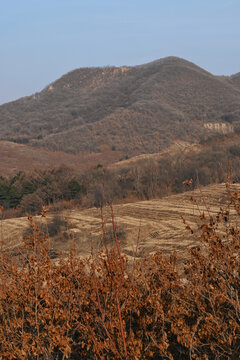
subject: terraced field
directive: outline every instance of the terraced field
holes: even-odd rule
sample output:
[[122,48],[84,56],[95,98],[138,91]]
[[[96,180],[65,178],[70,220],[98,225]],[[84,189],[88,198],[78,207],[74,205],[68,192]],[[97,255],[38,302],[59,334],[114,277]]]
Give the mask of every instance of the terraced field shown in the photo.
[[[143,201],[113,206],[114,214],[114,219],[122,248],[122,251],[130,257],[128,258],[143,256],[153,253],[158,250],[168,253],[177,250],[180,259],[187,257],[187,249],[198,244],[199,240],[197,239],[199,224],[200,226],[199,213],[204,211],[206,217],[213,216],[218,213],[220,207],[227,203],[229,192],[223,183],[218,185],[212,185],[201,189],[150,201]],[[75,209],[66,211],[62,214],[68,221],[68,225],[63,231],[65,236],[57,236],[52,239],[53,248],[57,251],[66,251],[75,242],[81,256],[85,257],[100,247],[102,242],[102,224],[101,213],[99,209],[93,208],[92,209],[82,210]],[[23,233],[28,225],[27,218],[20,218],[16,219],[3,220],[1,226],[3,245],[5,249],[13,249],[20,245]],[[111,209],[107,207],[103,209],[103,215],[108,241],[111,245],[112,239],[112,224]],[[186,226],[183,222],[183,217],[194,230],[194,235],[186,230]],[[230,191],[233,192],[240,189],[239,185],[234,184],[230,186]],[[36,221],[44,223],[47,230],[46,218],[35,217]],[[192,196],[197,200],[197,204],[190,200]],[[47,217],[49,222],[54,215],[50,214]],[[233,219],[238,220],[233,210]]]

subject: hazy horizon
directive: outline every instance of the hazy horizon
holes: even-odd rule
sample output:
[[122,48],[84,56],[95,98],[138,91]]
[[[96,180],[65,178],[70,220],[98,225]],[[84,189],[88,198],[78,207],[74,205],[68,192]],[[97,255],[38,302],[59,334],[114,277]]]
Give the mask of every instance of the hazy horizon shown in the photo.
[[240,49],[239,45],[240,31],[239,19],[240,11],[240,3],[236,0],[216,0],[199,2],[191,0],[184,0],[180,2],[176,0],[163,1],[159,0],[151,0],[146,3],[142,0],[124,0],[118,3],[108,0],[99,1],[63,0],[42,1],[34,0],[13,0],[0,5],[0,26],[1,46],[0,69],[0,104],[40,91],[46,86],[68,72],[80,67],[138,65],[169,56],[177,56],[192,62],[215,75],[229,75],[240,72]]

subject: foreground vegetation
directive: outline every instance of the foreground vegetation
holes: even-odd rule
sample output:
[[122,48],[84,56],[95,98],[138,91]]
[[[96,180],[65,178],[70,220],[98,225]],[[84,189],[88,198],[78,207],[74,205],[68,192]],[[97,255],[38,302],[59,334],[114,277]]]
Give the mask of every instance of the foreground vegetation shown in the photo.
[[[199,213],[201,223],[197,233],[186,224],[186,228],[196,237],[196,246],[190,250],[189,259],[185,264],[183,272],[178,270],[176,253],[167,258],[161,252],[142,260],[137,259],[137,245],[135,261],[129,262],[121,253],[121,246],[116,234],[114,216],[112,212],[112,224],[115,246],[108,248],[104,220],[102,228],[104,246],[101,252],[85,260],[81,260],[73,248],[67,258],[60,258],[54,262],[50,259],[50,245],[47,236],[41,232],[30,216],[29,220],[33,231],[27,236],[17,258],[12,258],[1,251],[0,284],[0,359],[175,359],[238,359],[240,351],[240,236],[236,221],[231,221],[231,212],[240,213],[240,194],[236,192],[232,194],[228,205],[220,210],[214,218],[207,210]],[[44,208],[41,215],[45,217]]]

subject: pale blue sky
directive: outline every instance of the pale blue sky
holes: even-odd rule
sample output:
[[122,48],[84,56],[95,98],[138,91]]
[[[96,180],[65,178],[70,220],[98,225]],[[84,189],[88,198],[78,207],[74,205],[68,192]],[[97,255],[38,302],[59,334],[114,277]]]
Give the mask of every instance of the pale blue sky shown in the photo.
[[194,62],[214,74],[232,74],[240,71],[240,0],[108,0],[0,0],[0,104],[39,91],[48,84],[67,72],[76,68],[88,66],[123,65],[133,65],[143,63],[167,56],[179,56]]

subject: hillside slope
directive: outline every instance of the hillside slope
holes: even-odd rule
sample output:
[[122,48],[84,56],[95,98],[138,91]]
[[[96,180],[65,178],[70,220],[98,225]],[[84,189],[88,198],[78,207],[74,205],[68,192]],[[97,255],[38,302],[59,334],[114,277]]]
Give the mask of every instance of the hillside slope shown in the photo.
[[[187,224],[198,231],[199,217],[199,211],[204,211],[207,217],[210,215],[215,216],[219,211],[220,206],[224,207],[228,201],[228,191],[224,184],[217,184],[201,188],[201,191],[197,190],[169,196],[159,199],[123,204],[114,206],[115,221],[117,230],[122,247],[123,252],[131,257],[136,253],[139,256],[145,256],[158,251],[169,253],[176,249],[179,253],[179,258],[184,259],[187,255],[187,251],[190,247],[198,245],[195,235],[186,230],[186,226],[183,222],[182,217],[186,220]],[[102,239],[102,225],[100,209],[93,208],[84,210],[75,209],[65,210],[62,214],[65,219],[68,219],[70,225],[67,232],[65,228],[65,236],[61,238],[60,234],[53,239],[53,247],[56,252],[68,250],[75,242],[81,256],[87,256],[91,254],[92,249],[97,250],[101,243]],[[27,216],[21,218],[2,220],[2,237],[4,249],[13,251],[21,244],[22,235],[26,230],[28,226]],[[108,236],[111,232],[112,227],[111,212],[109,207],[104,207],[103,212]],[[53,214],[48,214],[46,219],[39,216],[34,217],[36,221],[42,223],[47,230],[46,221],[51,221]],[[232,184],[229,191],[233,192],[239,189],[239,184]],[[194,204],[191,200],[192,195],[197,200],[198,205]]]
[[233,75],[230,77],[230,81],[231,81],[233,85],[239,89],[240,89],[240,73],[236,73],[238,74]]
[[[214,76],[190,62],[174,57],[170,57],[139,66],[131,67],[82,68],[72,71],[47,87],[42,91],[31,96],[0,106],[0,128],[1,140],[5,140],[47,148],[51,150],[63,151],[73,153],[84,153],[101,152],[102,146],[107,144],[111,147],[131,156],[140,154],[157,152],[169,146],[176,140],[194,142],[206,137],[215,132],[232,132],[239,128],[240,118],[240,91],[238,77],[220,77]],[[217,122],[220,126],[216,127]]]
[[15,175],[20,171],[23,171],[27,173],[37,170],[43,170],[57,168],[63,166],[70,168],[78,174],[94,168],[100,163],[104,166],[117,161],[122,157],[122,153],[118,151],[112,151],[107,147],[103,147],[101,152],[88,154],[80,156],[73,154],[65,153],[61,151],[53,151],[42,148],[37,148],[32,146],[6,141],[0,141],[0,175],[7,177]]

